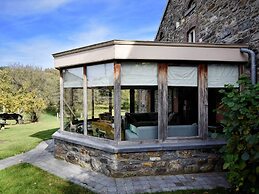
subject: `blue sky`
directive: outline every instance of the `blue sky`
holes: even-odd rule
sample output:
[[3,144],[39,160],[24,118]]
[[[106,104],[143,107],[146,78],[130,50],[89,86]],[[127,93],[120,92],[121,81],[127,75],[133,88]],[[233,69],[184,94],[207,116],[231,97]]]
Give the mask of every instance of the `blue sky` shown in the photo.
[[153,40],[158,29],[166,4],[167,0],[0,0],[0,5],[1,9],[0,16],[0,66],[5,66],[15,63],[28,64],[46,68],[50,68],[54,66],[51,54],[56,52],[100,42],[114,39],[137,40]]

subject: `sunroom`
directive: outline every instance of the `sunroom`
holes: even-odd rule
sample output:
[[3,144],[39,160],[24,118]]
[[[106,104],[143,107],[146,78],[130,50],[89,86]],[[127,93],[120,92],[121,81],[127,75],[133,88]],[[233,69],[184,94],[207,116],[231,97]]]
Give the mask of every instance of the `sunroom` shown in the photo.
[[247,57],[240,53],[240,48],[247,46],[241,45],[181,44],[140,41],[121,41],[115,40],[53,54],[56,68],[60,71],[60,130],[53,135],[55,146],[55,156],[73,163],[96,170],[110,176],[127,176],[203,172],[219,170],[221,165],[220,155],[217,150],[225,143],[224,139],[212,138],[211,134],[222,130],[220,124],[221,116],[214,111],[220,106],[221,95],[218,91],[226,84],[233,84],[238,88],[237,81],[247,62]]

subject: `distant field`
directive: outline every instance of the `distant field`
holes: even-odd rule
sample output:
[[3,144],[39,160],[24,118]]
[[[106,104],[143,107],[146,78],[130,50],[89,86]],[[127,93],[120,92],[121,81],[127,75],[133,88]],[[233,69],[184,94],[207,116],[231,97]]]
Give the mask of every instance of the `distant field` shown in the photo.
[[32,149],[42,141],[45,140],[50,139],[52,134],[58,129],[59,125],[59,123],[56,117],[52,115],[48,114],[45,113],[40,116],[40,121],[36,123],[25,124],[13,125],[7,125],[4,129],[0,130],[0,159],[2,159],[31,150]]

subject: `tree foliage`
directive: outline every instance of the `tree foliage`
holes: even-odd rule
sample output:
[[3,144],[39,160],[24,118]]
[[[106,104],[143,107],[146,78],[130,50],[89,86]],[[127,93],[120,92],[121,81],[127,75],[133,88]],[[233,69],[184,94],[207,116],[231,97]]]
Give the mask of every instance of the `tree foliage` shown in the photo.
[[39,114],[42,110],[46,108],[53,109],[57,110],[58,108],[59,95],[58,78],[57,72],[53,69],[49,69],[43,70],[39,68],[31,66],[24,66],[17,64],[11,66],[0,69],[0,106],[4,108],[3,112],[14,112],[25,113],[29,114],[32,122],[38,121]]
[[224,111],[220,111],[224,117],[222,123],[224,126],[224,131],[227,138],[227,143],[223,150],[224,150],[224,164],[223,168],[228,170],[228,179],[236,191],[243,193],[259,193],[258,179],[259,171],[259,84],[253,85],[250,82],[247,77],[242,77],[239,81],[241,92],[229,84],[225,89],[220,91],[224,96],[222,100]]

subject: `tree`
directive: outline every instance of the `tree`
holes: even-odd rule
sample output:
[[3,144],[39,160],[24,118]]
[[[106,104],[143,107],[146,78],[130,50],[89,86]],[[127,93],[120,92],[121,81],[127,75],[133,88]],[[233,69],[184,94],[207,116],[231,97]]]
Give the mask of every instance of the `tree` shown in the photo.
[[47,107],[51,107],[51,109],[57,110],[58,108],[59,100],[58,96],[59,96],[58,78],[57,71],[51,69],[43,70],[39,68],[31,66],[24,66],[19,64],[15,64],[5,68],[0,69],[0,105],[5,108],[5,112],[23,112],[29,114],[32,122],[38,121],[39,113]]

